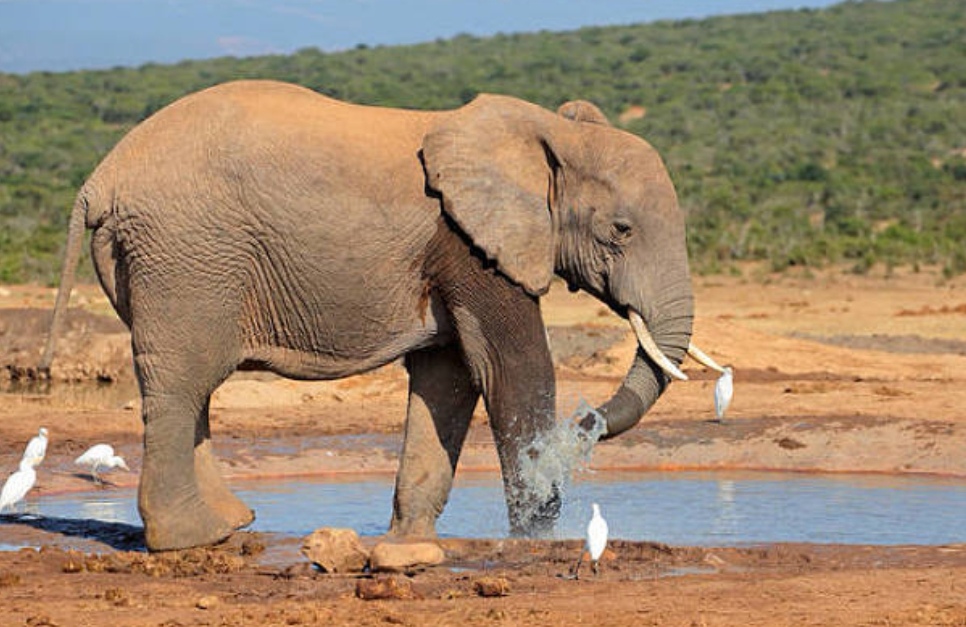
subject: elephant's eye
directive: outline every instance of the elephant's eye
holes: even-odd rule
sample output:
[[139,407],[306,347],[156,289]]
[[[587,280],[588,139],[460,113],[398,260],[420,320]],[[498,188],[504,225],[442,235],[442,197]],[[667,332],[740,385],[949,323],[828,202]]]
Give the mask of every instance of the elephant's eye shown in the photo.
[[623,220],[618,220],[613,223],[613,231],[615,239],[621,240],[625,239],[631,235],[633,229],[630,222]]

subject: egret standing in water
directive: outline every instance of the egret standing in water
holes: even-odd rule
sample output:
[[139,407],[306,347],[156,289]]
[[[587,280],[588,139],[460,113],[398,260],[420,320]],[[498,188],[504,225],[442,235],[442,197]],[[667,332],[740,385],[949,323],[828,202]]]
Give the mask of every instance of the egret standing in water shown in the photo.
[[32,460],[24,458],[20,463],[19,470],[11,474],[6,481],[0,491],[0,513],[9,506],[14,510],[14,505],[24,499],[26,495],[32,488],[36,480],[36,473]]
[[25,449],[22,457],[22,461],[30,461],[33,468],[38,467],[45,457],[48,443],[48,429],[41,427],[37,436],[34,436],[28,443]]
[[97,473],[99,468],[111,469],[119,467],[125,470],[130,470],[123,458],[115,454],[113,447],[107,444],[98,444],[91,447],[84,453],[75,460],[75,464],[90,467],[93,480],[97,483],[102,483]]
[[587,530],[586,545],[579,558],[575,567],[574,578],[579,580],[579,571],[581,563],[585,554],[589,554],[591,562],[592,569],[595,575],[599,575],[599,561],[606,547],[608,536],[608,526],[606,521],[601,515],[598,503],[592,503],[593,515],[588,525]]

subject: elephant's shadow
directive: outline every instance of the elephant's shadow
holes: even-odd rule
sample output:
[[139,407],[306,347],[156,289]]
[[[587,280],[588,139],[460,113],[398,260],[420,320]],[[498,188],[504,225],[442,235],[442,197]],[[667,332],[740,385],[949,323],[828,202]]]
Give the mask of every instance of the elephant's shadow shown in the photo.
[[120,522],[109,522],[92,519],[80,519],[44,516],[5,515],[0,515],[1,524],[19,524],[43,531],[73,538],[80,538],[105,544],[115,550],[126,551],[145,551],[145,543],[143,527]]

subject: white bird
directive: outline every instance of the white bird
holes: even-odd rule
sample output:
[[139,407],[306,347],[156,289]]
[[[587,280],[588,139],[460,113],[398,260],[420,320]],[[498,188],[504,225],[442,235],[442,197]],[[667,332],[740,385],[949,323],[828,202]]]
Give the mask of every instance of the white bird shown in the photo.
[[32,467],[37,468],[45,457],[48,443],[48,429],[41,427],[37,436],[34,436],[28,443],[25,449],[22,457],[22,461],[30,461]]
[[687,354],[700,363],[720,373],[720,376],[716,383],[714,395],[715,412],[718,420],[722,419],[733,396],[733,373],[732,368],[727,366],[722,367],[709,356],[693,344],[689,344]]
[[718,420],[722,419],[731,401],[733,394],[733,372],[731,367],[725,366],[721,375],[716,382],[714,394],[714,402],[716,415]]
[[34,485],[36,480],[36,472],[30,459],[23,459],[20,463],[19,470],[11,474],[6,481],[0,491],[0,513],[8,506],[14,509],[14,505],[22,500]]
[[98,444],[91,447],[75,460],[75,464],[90,467],[91,471],[91,475],[95,482],[101,483],[97,473],[99,468],[111,469],[119,467],[125,470],[130,470],[121,456],[116,455],[112,446],[107,444]]
[[606,521],[601,515],[598,503],[592,503],[593,515],[587,527],[587,534],[585,547],[580,556],[576,566],[574,575],[575,579],[579,579],[579,569],[585,553],[589,554],[593,571],[595,575],[599,574],[599,561],[606,547],[608,536],[608,526]]

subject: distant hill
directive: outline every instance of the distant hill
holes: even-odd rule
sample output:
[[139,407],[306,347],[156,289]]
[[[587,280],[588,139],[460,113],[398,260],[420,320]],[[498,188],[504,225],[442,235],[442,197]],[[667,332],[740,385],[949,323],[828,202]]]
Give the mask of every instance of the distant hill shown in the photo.
[[831,8],[483,38],[464,36],[414,46],[363,48],[334,54],[307,48],[292,55],[203,61],[104,71],[0,75],[0,282],[55,281],[72,197],[91,169],[128,129],[169,102],[189,92],[226,80],[260,77],[293,81],[341,99],[370,104],[431,109],[456,107],[483,91],[511,94],[552,108],[573,97],[596,101],[617,124],[648,139],[665,157],[688,215],[690,251],[698,272],[727,271],[736,260],[768,260],[774,268],[846,262],[862,273],[877,264],[941,264],[949,276],[966,272],[966,4],[959,0],[852,1]]

